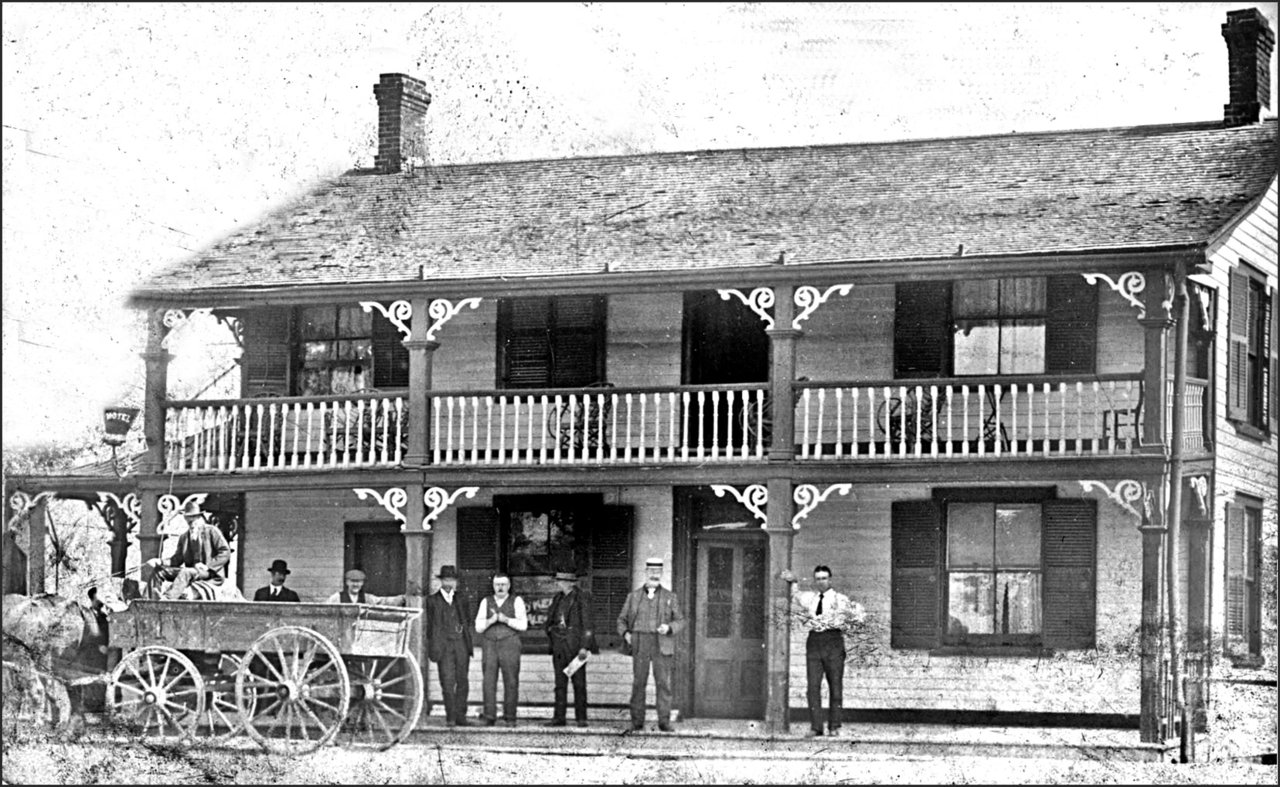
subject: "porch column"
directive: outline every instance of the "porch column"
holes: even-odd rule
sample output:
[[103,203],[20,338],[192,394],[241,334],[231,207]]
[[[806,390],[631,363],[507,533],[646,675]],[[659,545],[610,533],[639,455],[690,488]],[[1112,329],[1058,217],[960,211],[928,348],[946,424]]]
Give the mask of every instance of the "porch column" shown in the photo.
[[1146,315],[1138,320],[1144,329],[1143,428],[1141,439],[1143,450],[1150,453],[1163,453],[1166,449],[1166,402],[1167,398],[1166,367],[1168,330],[1173,324],[1170,312],[1165,309],[1166,298],[1171,298],[1165,275],[1158,271],[1148,271],[1146,275],[1146,287],[1143,291],[1143,302]]
[[[1161,521],[1153,522],[1147,514],[1139,528],[1142,538],[1141,604],[1140,623],[1140,737],[1141,742],[1161,742],[1162,736],[1160,665],[1162,631],[1161,600],[1162,554],[1163,539],[1166,532],[1162,513],[1157,513]],[[1155,499],[1152,506],[1153,512],[1162,512],[1163,495],[1162,480],[1148,479],[1147,484]]]
[[794,508],[791,478],[770,478],[767,484],[768,500],[766,532],[768,536],[768,582],[766,642],[767,691],[765,717],[766,725],[771,732],[786,732],[789,728],[789,682],[791,627],[790,606],[790,585],[780,578],[782,571],[791,567],[794,532],[791,522]]
[[1187,539],[1187,610],[1186,647],[1187,701],[1195,731],[1204,732],[1207,728],[1207,704],[1206,663],[1209,653],[1209,606],[1208,589],[1210,573],[1209,564],[1211,523],[1200,517],[1183,519],[1184,533]]
[[[426,597],[430,589],[430,562],[431,532],[422,526],[425,515],[424,488],[422,483],[406,484],[407,499],[405,508],[406,520],[404,527],[406,554],[406,606],[424,610]],[[425,637],[425,620],[420,616],[410,629],[409,649],[419,661],[424,689],[424,699],[429,697],[430,676]]]
[[[162,537],[159,533],[160,515],[158,508],[158,503],[160,495],[156,490],[144,489],[139,489],[140,519],[138,537],[141,563],[144,564],[149,560],[160,556]],[[140,581],[140,576],[133,579]]]
[[[411,300],[413,313],[416,317],[410,324],[411,337],[403,342],[409,353],[409,393],[407,427],[407,448],[403,464],[410,467],[422,467],[428,463],[429,428],[428,393],[432,385],[432,368],[434,351],[440,346],[438,342],[426,339],[431,323],[428,313],[430,298],[418,297]],[[422,490],[419,486],[417,496],[417,507],[422,507]],[[415,496],[410,491],[410,507]],[[417,521],[420,527],[422,516],[421,512]]]
[[28,513],[28,547],[26,569],[27,595],[33,595],[45,593],[47,533],[47,501],[43,497],[35,501]]
[[165,309],[150,309],[147,314],[146,325],[147,334],[145,351],[141,355],[145,363],[145,378],[143,400],[143,428],[146,450],[137,467],[137,473],[141,475],[159,473],[164,470],[165,428],[164,402],[167,397],[167,366],[172,357],[161,345],[169,329],[163,323]]
[[[794,410],[795,348],[796,340],[802,333],[791,326],[794,316],[794,287],[790,285],[775,286],[774,327],[766,330],[771,342],[771,368],[770,387],[772,427],[768,456],[770,461],[789,462],[795,458]],[[786,493],[789,511],[791,490],[788,482]],[[789,513],[785,525],[790,528]],[[771,501],[775,499],[770,488]]]

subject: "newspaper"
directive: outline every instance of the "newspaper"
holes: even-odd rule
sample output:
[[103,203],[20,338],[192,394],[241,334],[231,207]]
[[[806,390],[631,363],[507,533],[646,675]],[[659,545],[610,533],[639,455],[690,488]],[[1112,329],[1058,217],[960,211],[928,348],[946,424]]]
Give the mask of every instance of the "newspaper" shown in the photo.
[[587,652],[578,654],[562,671],[568,678],[575,674],[588,660],[591,653]]

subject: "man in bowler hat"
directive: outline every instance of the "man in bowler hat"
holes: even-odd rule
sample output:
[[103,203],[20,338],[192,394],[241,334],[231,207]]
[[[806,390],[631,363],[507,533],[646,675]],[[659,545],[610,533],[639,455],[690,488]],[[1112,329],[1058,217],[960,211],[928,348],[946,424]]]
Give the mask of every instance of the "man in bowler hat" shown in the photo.
[[426,599],[425,632],[428,642],[428,656],[431,661],[436,661],[447,726],[470,726],[466,713],[469,688],[468,675],[469,664],[473,649],[473,632],[476,612],[466,594],[458,588],[458,573],[454,565],[443,565],[439,572],[440,588]]
[[675,637],[684,625],[684,618],[674,593],[661,585],[663,562],[661,558],[651,557],[645,562],[645,584],[629,594],[617,619],[617,630],[631,650],[633,661],[633,681],[630,707],[631,731],[643,730],[645,710],[645,692],[651,665],[655,683],[659,731],[671,732],[670,720],[672,697],[671,681],[675,649]]
[[554,695],[553,718],[546,726],[561,727],[566,725],[568,685],[572,679],[574,698],[575,721],[578,727],[587,727],[587,693],[586,664],[581,665],[571,678],[564,674],[564,670],[575,657],[585,658],[588,653],[598,652],[592,629],[591,604],[589,595],[577,586],[577,574],[573,571],[562,571],[554,574],[558,590],[551,602],[546,621],[546,630],[551,644],[554,681]]
[[268,569],[271,577],[270,585],[259,588],[255,593],[253,601],[294,602],[300,602],[300,598],[296,592],[285,586],[286,577],[291,573],[286,560],[276,558]]

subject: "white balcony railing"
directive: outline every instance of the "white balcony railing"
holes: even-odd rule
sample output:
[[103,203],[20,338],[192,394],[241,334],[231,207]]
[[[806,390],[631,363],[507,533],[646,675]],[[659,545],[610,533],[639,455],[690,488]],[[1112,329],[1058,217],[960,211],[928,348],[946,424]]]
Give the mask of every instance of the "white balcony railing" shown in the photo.
[[1142,385],[1137,375],[1109,375],[1084,379],[1066,377],[922,380],[875,383],[797,383],[796,424],[799,459],[828,460],[1008,456],[1070,456],[1135,453],[1138,449],[1142,426]]

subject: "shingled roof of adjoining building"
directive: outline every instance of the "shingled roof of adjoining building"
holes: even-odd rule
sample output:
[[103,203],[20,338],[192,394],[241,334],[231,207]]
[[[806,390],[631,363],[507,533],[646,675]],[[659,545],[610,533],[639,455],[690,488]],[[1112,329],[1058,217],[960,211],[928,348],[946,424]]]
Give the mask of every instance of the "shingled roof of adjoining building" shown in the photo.
[[445,281],[599,273],[606,270],[655,273],[696,269],[735,269],[784,261],[786,265],[951,257],[963,243],[966,255],[1046,254],[1177,246],[1204,242],[1263,192],[1277,171],[1276,120],[1232,128],[1212,123],[846,145],[709,151],[436,166],[390,175],[358,170],[322,182],[307,193],[187,260],[164,269],[134,291],[136,298],[209,291],[355,282]]

